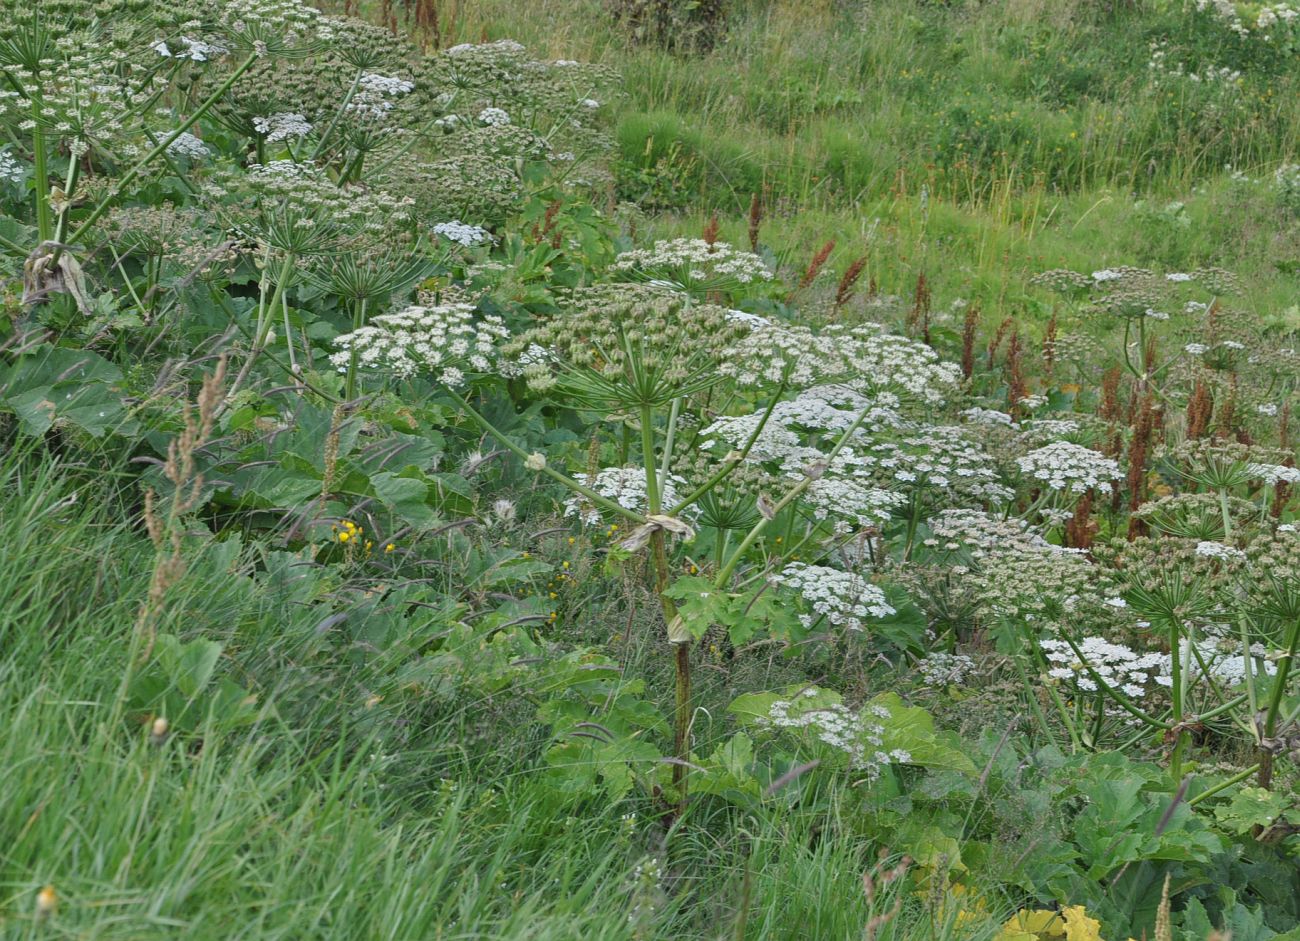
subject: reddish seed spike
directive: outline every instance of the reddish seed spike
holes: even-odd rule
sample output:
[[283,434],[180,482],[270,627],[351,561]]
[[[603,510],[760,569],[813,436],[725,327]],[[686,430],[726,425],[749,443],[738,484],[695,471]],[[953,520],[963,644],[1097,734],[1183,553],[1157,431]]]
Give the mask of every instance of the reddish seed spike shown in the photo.
[[752,197],[748,215],[748,237],[751,251],[758,252],[760,230],[763,219],[763,207],[758,193],[754,193]]
[[862,256],[851,263],[845,271],[838,285],[833,308],[837,312],[850,301],[855,291],[856,284],[865,269],[868,257]]
[[807,288],[813,281],[824,266],[836,244],[834,240],[828,240],[814,256],[810,262],[799,283],[798,289]]
[[720,225],[716,211],[704,226],[702,237],[707,244],[711,246],[718,241]]
[[969,379],[973,376],[975,355],[974,350],[980,315],[978,304],[972,303],[966,309],[963,324],[961,367],[964,378]]

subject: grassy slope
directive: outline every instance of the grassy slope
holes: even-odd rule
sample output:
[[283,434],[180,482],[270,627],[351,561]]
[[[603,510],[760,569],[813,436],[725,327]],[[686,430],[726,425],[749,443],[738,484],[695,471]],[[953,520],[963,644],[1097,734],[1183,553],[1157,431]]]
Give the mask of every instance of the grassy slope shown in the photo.
[[[658,167],[678,206],[652,220],[649,235],[698,234],[710,212],[719,212],[724,237],[743,244],[751,195],[764,192],[770,207],[762,241],[797,269],[827,240],[837,240],[830,267],[841,270],[858,255],[869,257],[868,273],[885,292],[907,294],[924,271],[940,304],[957,297],[981,301],[990,318],[1025,312],[1025,280],[1044,268],[1139,264],[1176,270],[1214,264],[1240,272],[1259,311],[1277,313],[1292,305],[1297,280],[1278,268],[1296,260],[1291,219],[1264,182],[1278,163],[1293,159],[1300,130],[1296,76],[1252,83],[1226,99],[1186,81],[1154,88],[1148,80],[1149,45],[1189,27],[1182,3],[1145,0],[1135,12],[1103,17],[1085,0],[1009,0],[984,4],[810,0],[736,0],[728,40],[710,56],[686,60],[651,48],[633,47],[611,30],[600,0],[461,0],[457,39],[513,37],[551,55],[596,59],[616,64],[628,79],[618,127],[619,156],[632,167]],[[1224,169],[1229,163],[1259,183],[1234,185]],[[649,189],[627,183],[623,196]],[[1206,62],[1225,54],[1209,47]]]
[[[327,696],[270,714],[252,737],[204,727],[202,749],[148,745],[146,731],[91,714],[118,701],[135,615],[147,591],[151,550],[124,510],[98,506],[91,476],[74,469],[36,471],[15,454],[0,471],[6,501],[0,528],[0,712],[12,719],[0,741],[0,938],[626,938],[652,935],[633,907],[670,902],[638,884],[634,868],[659,847],[620,820],[627,806],[557,806],[512,765],[518,743],[502,740],[472,759],[450,760],[476,702],[441,720],[444,738],[380,777],[366,731],[338,727],[345,710]],[[982,298],[994,317],[1021,308],[1025,275],[1042,267],[1150,263],[1176,268],[1214,262],[1242,271],[1259,308],[1281,312],[1296,285],[1274,263],[1290,259],[1289,224],[1264,188],[1233,185],[1218,171],[1230,159],[1256,177],[1289,154],[1299,124],[1292,95],[1279,88],[1269,125],[1224,142],[1161,122],[1165,106],[1116,82],[1101,100],[1077,95],[1120,61],[1145,62],[1145,20],[1090,24],[1059,2],[990,4],[983,14],[884,4],[864,23],[811,0],[776,0],[742,10],[729,44],[707,59],[686,61],[627,45],[600,17],[598,0],[461,0],[460,37],[513,36],[556,56],[598,58],[620,65],[629,81],[618,137],[625,162],[667,153],[679,142],[681,208],[652,221],[653,233],[693,232],[717,208],[726,236],[741,242],[750,193],[768,186],[776,211],[763,232],[766,243],[799,265],[828,237],[839,241],[835,265],[866,252],[882,289],[904,293],[924,270],[942,304],[957,296]],[[867,920],[859,883],[866,847],[808,840],[813,822],[796,817],[718,842],[704,830],[678,849],[671,878],[685,914],[665,921],[678,939],[729,936],[746,897],[751,938],[851,937]],[[196,559],[163,628],[205,623],[252,686],[275,689],[281,675],[319,667],[306,650],[315,628],[276,583],[232,574],[216,552]],[[1015,126],[1008,155],[979,170],[934,171],[945,116],[969,99]],[[45,882],[55,884],[63,902],[55,918],[38,923],[30,901]],[[1136,187],[1154,206],[1184,200],[1187,224],[1134,209]],[[463,782],[455,792],[438,785],[443,773]],[[944,936],[918,923],[907,937]],[[745,890],[745,855],[755,876]]]
[[[196,542],[187,549],[188,572],[169,594],[159,629],[222,643],[222,670],[260,694],[255,729],[231,727],[228,708],[213,708],[159,745],[123,690],[132,685],[136,617],[147,593],[154,552],[144,534],[128,522],[140,509],[110,505],[99,485],[112,470],[59,467],[28,453],[0,457],[0,699],[0,938],[191,939],[531,939],[717,938],[731,935],[743,897],[750,938],[851,937],[871,917],[860,888],[866,848],[852,841],[818,841],[819,820],[811,815],[748,822],[743,832],[705,827],[675,840],[672,867],[656,875],[648,867],[664,860],[661,830],[626,817],[647,812],[640,802],[559,801],[520,754],[536,752],[518,726],[486,720],[492,705],[452,694],[453,707],[431,714],[360,708],[358,679],[345,652],[328,646],[317,608],[281,579],[231,555],[231,543]],[[418,720],[423,734],[415,750],[383,743],[393,729]],[[43,885],[53,886],[60,902],[54,914],[38,918],[34,901]]]

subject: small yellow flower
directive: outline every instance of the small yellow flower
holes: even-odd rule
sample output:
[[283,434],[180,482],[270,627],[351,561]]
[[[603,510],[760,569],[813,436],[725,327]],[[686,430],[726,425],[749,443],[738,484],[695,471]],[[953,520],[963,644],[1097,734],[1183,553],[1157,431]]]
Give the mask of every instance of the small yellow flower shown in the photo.
[[387,554],[395,551],[395,544],[391,543],[387,543],[384,550]]
[[352,535],[350,532],[345,531],[338,534],[338,540],[342,543],[348,542]]
[[53,885],[46,885],[38,892],[36,900],[36,913],[38,917],[42,917],[52,915],[57,908],[58,902],[58,897]]

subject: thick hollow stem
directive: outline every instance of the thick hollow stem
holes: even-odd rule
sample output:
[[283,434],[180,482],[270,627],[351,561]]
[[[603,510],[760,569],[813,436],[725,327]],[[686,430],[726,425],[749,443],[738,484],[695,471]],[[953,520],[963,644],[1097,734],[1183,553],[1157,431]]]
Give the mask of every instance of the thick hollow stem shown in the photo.
[[[646,520],[645,516],[628,509],[615,502],[604,497],[565,475],[547,466],[543,466],[539,471],[574,492],[580,494],[594,505],[639,524],[644,524]],[[476,410],[457,392],[449,387],[444,386],[444,391],[457,402],[458,406],[478,424],[497,442],[523,460],[527,461],[532,456],[512,441]]]
[[[358,354],[354,343],[349,358],[349,363],[345,383],[345,392],[344,399],[349,402],[354,401],[356,396],[356,384],[358,360]],[[367,299],[363,298],[356,302],[356,307],[354,312],[353,327],[354,333],[359,330],[365,325],[366,317]]]
[[[1286,688],[1293,661],[1300,643],[1300,619],[1295,619],[1291,624],[1285,651],[1278,661],[1276,674],[1267,711],[1262,725],[1261,736],[1263,740],[1269,740],[1275,737],[1277,726],[1277,719]],[[1271,787],[1273,764],[1273,754],[1264,743],[1261,743],[1258,783],[1265,788]]]
[[317,144],[312,153],[311,158],[314,162],[322,153],[327,141],[332,134],[342,116],[348,108],[359,86],[363,73],[359,69],[339,108],[333,116],[330,123],[318,139]]
[[1170,770],[1172,778],[1176,781],[1182,781],[1182,761],[1187,734],[1182,728],[1184,716],[1184,695],[1181,644],[1181,631],[1179,622],[1172,617],[1169,621],[1169,637],[1172,687],[1171,685],[1172,715],[1175,737],[1170,759]]
[[263,306],[259,304],[258,323],[249,354],[231,386],[227,396],[228,401],[240,389],[250,373],[253,365],[264,349],[276,309],[281,302],[286,290],[287,283],[292,272],[294,256],[288,254],[282,264],[276,282],[274,292],[270,303]]
[[49,174],[47,160],[47,145],[39,111],[40,103],[37,96],[33,96],[32,103],[33,117],[35,124],[32,130],[32,139],[34,162],[34,171],[35,207],[39,241],[43,244],[52,239],[53,229],[51,216]]
[[[747,550],[759,537],[769,521],[769,517],[763,516],[753,527],[720,570],[715,580],[715,586],[720,589],[724,588]],[[825,461],[827,470],[833,464],[834,460],[866,418],[872,406],[867,406],[857,417],[851,426],[844,431]],[[794,486],[773,508],[771,518],[775,517],[803,493],[813,482],[814,477],[808,476]]]
[[[673,766],[673,782],[677,795],[677,812],[679,816],[685,811],[688,793],[688,763],[690,756],[691,678],[690,669],[690,639],[677,629],[678,613],[675,603],[666,594],[671,578],[663,530],[657,530],[651,536],[650,543],[654,582],[674,656],[675,679],[673,756],[677,759]],[[662,507],[654,443],[654,414],[652,406],[645,404],[640,407],[640,423],[642,459],[645,470],[648,513],[652,516],[660,513]],[[666,469],[668,465],[666,458],[663,486],[667,485]]]

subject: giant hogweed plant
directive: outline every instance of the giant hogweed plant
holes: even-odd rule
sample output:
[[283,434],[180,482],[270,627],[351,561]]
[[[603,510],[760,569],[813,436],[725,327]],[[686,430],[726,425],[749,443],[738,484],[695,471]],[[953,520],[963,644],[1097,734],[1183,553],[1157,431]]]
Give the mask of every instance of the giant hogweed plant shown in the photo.
[[[5,154],[6,178],[20,185],[27,198],[6,203],[15,218],[0,234],[4,249],[24,260],[24,302],[33,307],[63,295],[73,301],[73,316],[43,318],[58,329],[78,325],[77,315],[93,319],[90,333],[124,323],[104,289],[117,283],[145,322],[159,319],[159,295],[176,291],[170,310],[186,302],[179,294],[203,279],[249,343],[248,362],[262,359],[272,320],[287,321],[293,289],[324,288],[351,309],[356,326],[456,251],[490,240],[482,225],[497,225],[544,176],[562,183],[569,174],[597,175],[598,155],[607,146],[599,112],[611,91],[611,72],[569,61],[537,62],[513,42],[456,47],[431,57],[359,21],[328,17],[297,0],[214,0],[180,9],[130,3],[63,2],[36,7],[8,4],[0,34],[0,120],[14,144]],[[258,271],[259,295],[251,329],[224,288],[243,262]],[[283,340],[290,370],[299,372],[294,337],[286,325]],[[185,266],[180,276],[163,281],[163,268]]]
[[[980,448],[957,427],[934,428],[903,417],[938,412],[956,387],[956,371],[925,346],[869,327],[813,329],[771,321],[711,302],[712,298],[736,301],[764,290],[772,275],[757,257],[719,243],[665,243],[616,258],[612,269],[632,280],[559,291],[554,312],[509,338],[503,321],[450,301],[376,318],[370,326],[338,338],[334,361],[397,378],[423,374],[434,380],[463,413],[528,467],[569,489],[566,514],[626,527],[620,551],[646,554],[675,670],[673,782],[678,809],[684,808],[691,760],[691,648],[715,627],[742,644],[764,625],[785,642],[823,630],[839,634],[867,631],[871,622],[897,613],[860,560],[897,509],[907,506],[912,530],[925,503],[918,495],[955,485],[966,500],[982,504],[1010,496],[982,461]],[[528,451],[474,406],[464,384],[486,373],[521,379],[535,396],[595,419],[593,455],[614,455],[619,463],[574,474],[553,467],[544,453]],[[856,766],[887,764],[907,750],[862,752],[864,746],[841,716],[835,741],[851,742]],[[708,546],[713,563],[676,579],[674,558],[683,546]],[[887,488],[910,467],[911,497]],[[833,718],[819,706],[812,724]],[[716,419],[703,428],[700,413]]]

